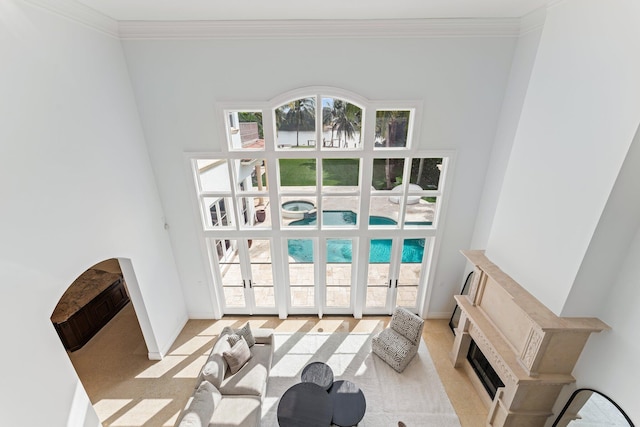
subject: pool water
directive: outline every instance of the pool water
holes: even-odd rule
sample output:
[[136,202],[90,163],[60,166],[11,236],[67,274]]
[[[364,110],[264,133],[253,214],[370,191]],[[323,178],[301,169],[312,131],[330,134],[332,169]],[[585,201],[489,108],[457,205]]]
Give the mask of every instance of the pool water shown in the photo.
[[[327,239],[327,263],[350,263],[352,259],[352,241],[348,239]],[[288,239],[288,254],[298,262],[313,262],[313,241],[309,239]],[[424,253],[425,239],[404,239],[401,258],[403,263],[421,263]],[[392,239],[372,239],[370,246],[369,263],[390,263]],[[323,222],[328,225],[343,225],[356,223],[356,213],[349,211],[323,211]],[[395,225],[396,221],[387,217],[371,216],[369,221],[370,225]],[[317,223],[314,215],[294,222],[289,225],[313,225]]]
[[[323,211],[323,223],[330,226],[349,225],[356,225],[357,215],[354,211],[331,210]],[[397,225],[396,221],[390,218],[378,216],[369,216],[369,225]],[[313,225],[317,224],[317,214],[309,214],[305,218],[291,222],[289,225],[299,226],[300,225]]]
[[303,212],[308,211],[314,209],[314,204],[310,202],[306,201],[290,201],[282,204],[282,209],[289,211],[294,211],[298,212],[299,211]]

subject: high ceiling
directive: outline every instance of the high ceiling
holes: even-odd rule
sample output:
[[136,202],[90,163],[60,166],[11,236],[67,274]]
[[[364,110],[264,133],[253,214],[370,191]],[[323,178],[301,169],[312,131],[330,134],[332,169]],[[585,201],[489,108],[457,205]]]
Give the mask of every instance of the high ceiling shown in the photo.
[[75,0],[116,20],[135,20],[158,21],[185,20],[282,20],[305,19],[414,19],[442,18],[511,18],[520,17],[548,3],[548,0],[324,0],[320,1],[302,0]]

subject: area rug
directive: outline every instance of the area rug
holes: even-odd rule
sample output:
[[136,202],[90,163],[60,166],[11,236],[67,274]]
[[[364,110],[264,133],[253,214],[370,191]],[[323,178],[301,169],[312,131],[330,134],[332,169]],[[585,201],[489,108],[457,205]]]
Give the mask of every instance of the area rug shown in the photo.
[[275,338],[274,358],[268,384],[266,396],[263,403],[262,426],[267,427],[277,426],[277,408],[280,398],[288,388],[299,382],[302,369],[308,364],[315,361],[325,362],[332,368],[335,380],[348,380],[360,387],[366,398],[366,410],[365,417],[357,426],[376,427],[397,426],[400,420],[408,427],[421,426],[460,427],[459,421],[442,385],[425,343],[421,340],[418,353],[403,373],[399,374],[371,352],[371,333],[301,333],[276,333]]

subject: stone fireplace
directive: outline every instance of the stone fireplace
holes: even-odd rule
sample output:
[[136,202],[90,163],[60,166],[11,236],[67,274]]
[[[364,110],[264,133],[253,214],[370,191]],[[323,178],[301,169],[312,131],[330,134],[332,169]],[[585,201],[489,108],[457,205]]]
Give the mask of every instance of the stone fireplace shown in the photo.
[[[466,371],[489,410],[486,426],[499,427],[542,427],[552,412],[552,408],[562,388],[576,381],[571,374],[590,334],[610,328],[597,318],[566,318],[557,316],[487,258],[483,251],[461,251],[475,267],[469,294],[455,297],[461,312],[451,356],[452,364]],[[493,379],[488,386],[486,378]]]

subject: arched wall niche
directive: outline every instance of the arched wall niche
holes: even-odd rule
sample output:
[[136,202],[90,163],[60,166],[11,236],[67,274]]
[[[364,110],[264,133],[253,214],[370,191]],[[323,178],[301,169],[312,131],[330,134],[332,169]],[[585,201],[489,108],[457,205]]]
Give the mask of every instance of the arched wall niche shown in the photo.
[[56,304],[50,318],[62,343],[67,351],[74,351],[80,348],[85,344],[125,306],[131,303],[141,330],[148,353],[149,360],[162,360],[162,355],[155,340],[144,301],[140,289],[131,259],[130,258],[106,258],[92,265],[79,274],[64,292]]

